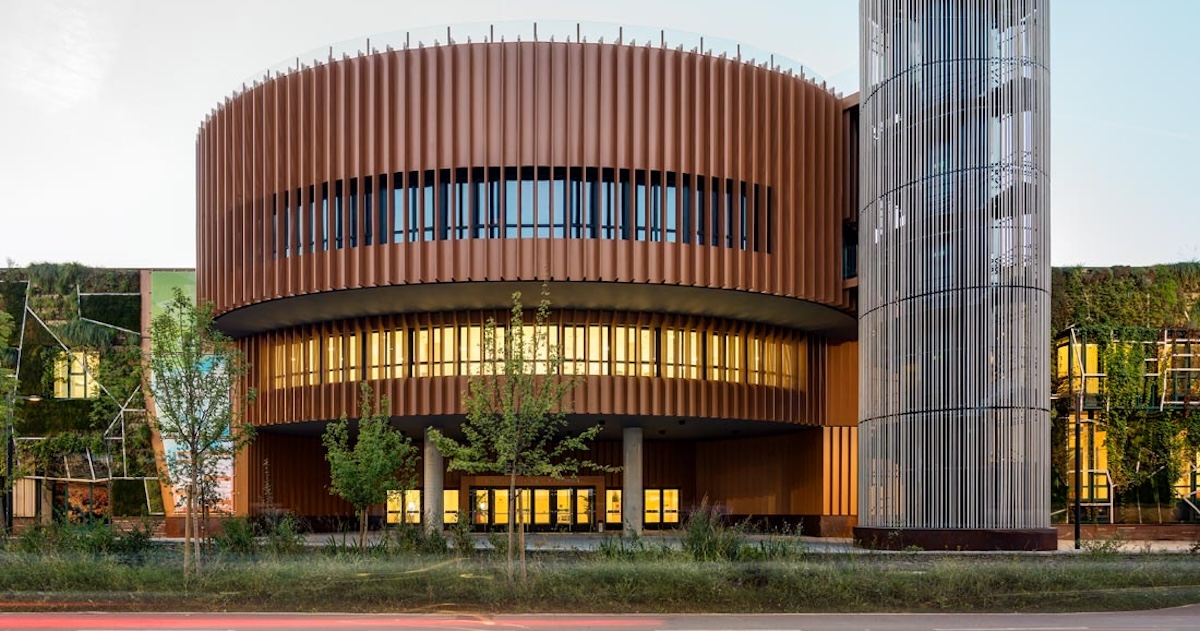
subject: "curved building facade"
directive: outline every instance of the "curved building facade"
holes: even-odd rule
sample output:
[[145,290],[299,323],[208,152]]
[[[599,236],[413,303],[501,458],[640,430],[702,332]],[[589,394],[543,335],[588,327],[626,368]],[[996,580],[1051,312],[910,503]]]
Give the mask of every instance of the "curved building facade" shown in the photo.
[[[380,50],[334,59],[269,78],[227,100],[202,124],[198,140],[198,296],[214,303],[219,326],[239,340],[253,367],[247,382],[259,393],[247,416],[260,435],[235,465],[235,506],[250,514],[262,508],[267,459],[274,505],[315,518],[351,515],[350,508],[331,496],[319,436],[327,422],[356,411],[357,382],[366,380],[391,401],[395,425],[416,438],[429,426],[453,433],[463,414],[462,393],[480,365],[483,322],[504,312],[515,289],[532,296],[545,282],[554,308],[552,334],[565,357],[564,371],[583,377],[572,404],[574,426],[605,424],[591,458],[624,470],[565,481],[531,479],[534,526],[670,523],[705,498],[735,514],[802,518],[810,531],[840,534],[855,523],[855,293],[843,262],[852,250],[856,137],[855,102],[768,63],[655,44],[484,41]],[[421,494],[400,494],[401,519],[413,520],[411,505],[444,506],[444,518],[494,523],[507,499],[489,477],[447,474],[437,454],[426,449]]]
[[890,539],[925,546],[974,548],[1055,547],[1049,520],[1049,138],[1049,1],[861,0],[861,176],[859,209],[860,269],[860,538]]

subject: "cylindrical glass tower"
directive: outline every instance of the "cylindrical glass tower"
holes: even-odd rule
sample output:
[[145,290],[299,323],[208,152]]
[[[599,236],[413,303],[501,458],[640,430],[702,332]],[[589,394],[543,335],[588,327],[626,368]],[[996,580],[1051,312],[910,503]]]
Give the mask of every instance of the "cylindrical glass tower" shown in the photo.
[[861,0],[861,165],[859,223],[860,322],[860,448],[859,539],[865,543],[968,548],[1045,548],[1055,544],[1049,525],[1049,45],[1048,0]]

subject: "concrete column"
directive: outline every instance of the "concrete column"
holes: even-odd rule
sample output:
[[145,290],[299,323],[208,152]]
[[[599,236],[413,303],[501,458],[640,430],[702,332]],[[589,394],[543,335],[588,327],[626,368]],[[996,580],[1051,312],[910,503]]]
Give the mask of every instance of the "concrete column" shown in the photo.
[[623,429],[623,459],[622,518],[626,531],[640,534],[643,529],[644,508],[643,463],[642,447],[643,439],[643,430],[639,427],[628,427]]
[[423,492],[424,508],[423,521],[426,532],[442,532],[444,525],[443,521],[444,515],[443,499],[444,481],[444,468],[443,457],[429,436],[429,428],[425,428],[424,437],[423,466],[424,477]]

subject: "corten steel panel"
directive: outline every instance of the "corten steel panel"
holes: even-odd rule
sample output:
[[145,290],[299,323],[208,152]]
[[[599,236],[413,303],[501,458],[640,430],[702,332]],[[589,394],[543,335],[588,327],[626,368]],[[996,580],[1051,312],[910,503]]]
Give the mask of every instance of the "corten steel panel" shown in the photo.
[[897,529],[1046,529],[1049,525],[1049,306],[1049,0],[864,0],[860,3],[862,63],[860,218],[860,524],[878,531]]
[[855,477],[852,472],[856,467],[857,429],[846,427],[822,427],[783,436],[705,441],[696,444],[696,494],[726,507],[731,513],[745,515],[785,515],[852,516],[856,514]]
[[[786,386],[780,371],[777,384],[751,383],[749,367],[743,364],[738,382],[698,378],[614,375],[584,375],[568,403],[571,412],[581,414],[755,420],[810,425],[844,423],[846,388],[853,388],[851,367],[843,359],[855,343],[832,345],[824,339],[777,327],[726,320],[647,313],[557,311],[555,320],[574,325],[618,325],[697,331],[702,336],[715,332],[795,345],[789,368],[794,385]],[[365,340],[370,332],[484,325],[489,315],[503,322],[504,312],[459,312],[371,317],[307,325],[243,338],[237,342],[254,368],[246,385],[257,389],[256,401],[247,408],[246,421],[257,426],[331,420],[357,414],[358,381],[369,380],[377,397],[388,396],[393,416],[465,415],[462,398],[468,384],[467,376],[371,376],[366,373],[364,353],[355,378],[343,372],[336,382],[327,378],[324,341],[327,336]],[[284,362],[300,361],[302,371],[317,370],[315,384],[300,376],[302,383],[276,382],[274,348],[292,349],[291,344],[316,340],[318,363],[310,369],[307,354],[285,350]],[[829,370],[830,357],[842,358]],[[609,355],[594,359],[607,363]],[[782,355],[777,370],[783,370]]]
[[[265,82],[226,101],[203,123],[197,142],[198,292],[222,313],[264,301],[350,288],[484,280],[588,280],[737,289],[810,301],[846,312],[854,306],[842,287],[839,256],[847,172],[844,159],[845,119],[837,97],[806,80],[736,60],[667,49],[614,45],[542,42],[456,45],[384,52],[324,64]],[[304,205],[310,204],[309,186],[319,199],[322,184],[377,175],[466,167],[547,167],[603,167],[732,179],[774,191],[773,252],[666,242],[550,238],[468,239],[364,245],[322,251],[318,233],[316,251],[285,258],[272,251],[272,206],[301,190]]]

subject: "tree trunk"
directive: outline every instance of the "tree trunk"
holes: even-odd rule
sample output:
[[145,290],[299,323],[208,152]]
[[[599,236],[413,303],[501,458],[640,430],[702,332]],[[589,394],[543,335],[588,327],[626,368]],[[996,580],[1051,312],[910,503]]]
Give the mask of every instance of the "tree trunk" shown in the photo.
[[524,503],[525,499],[522,491],[518,491],[518,513],[519,521],[518,525],[519,531],[519,551],[520,571],[521,581],[523,584],[527,583],[526,550],[525,539],[525,529],[526,525],[524,517]]
[[192,569],[191,530],[191,514],[192,498],[191,487],[190,483],[185,486],[185,491],[187,495],[184,508],[185,512],[184,533],[184,559],[183,561],[185,577],[190,576]]
[[365,539],[367,531],[368,507],[360,510],[359,514],[360,526],[358,546],[360,550],[365,550]]
[[516,493],[516,472],[514,470],[510,472],[510,481],[508,501],[509,504],[508,509],[507,538],[508,543],[507,548],[507,577],[510,584],[513,580],[514,558],[514,535],[515,513],[513,509],[513,505]]

